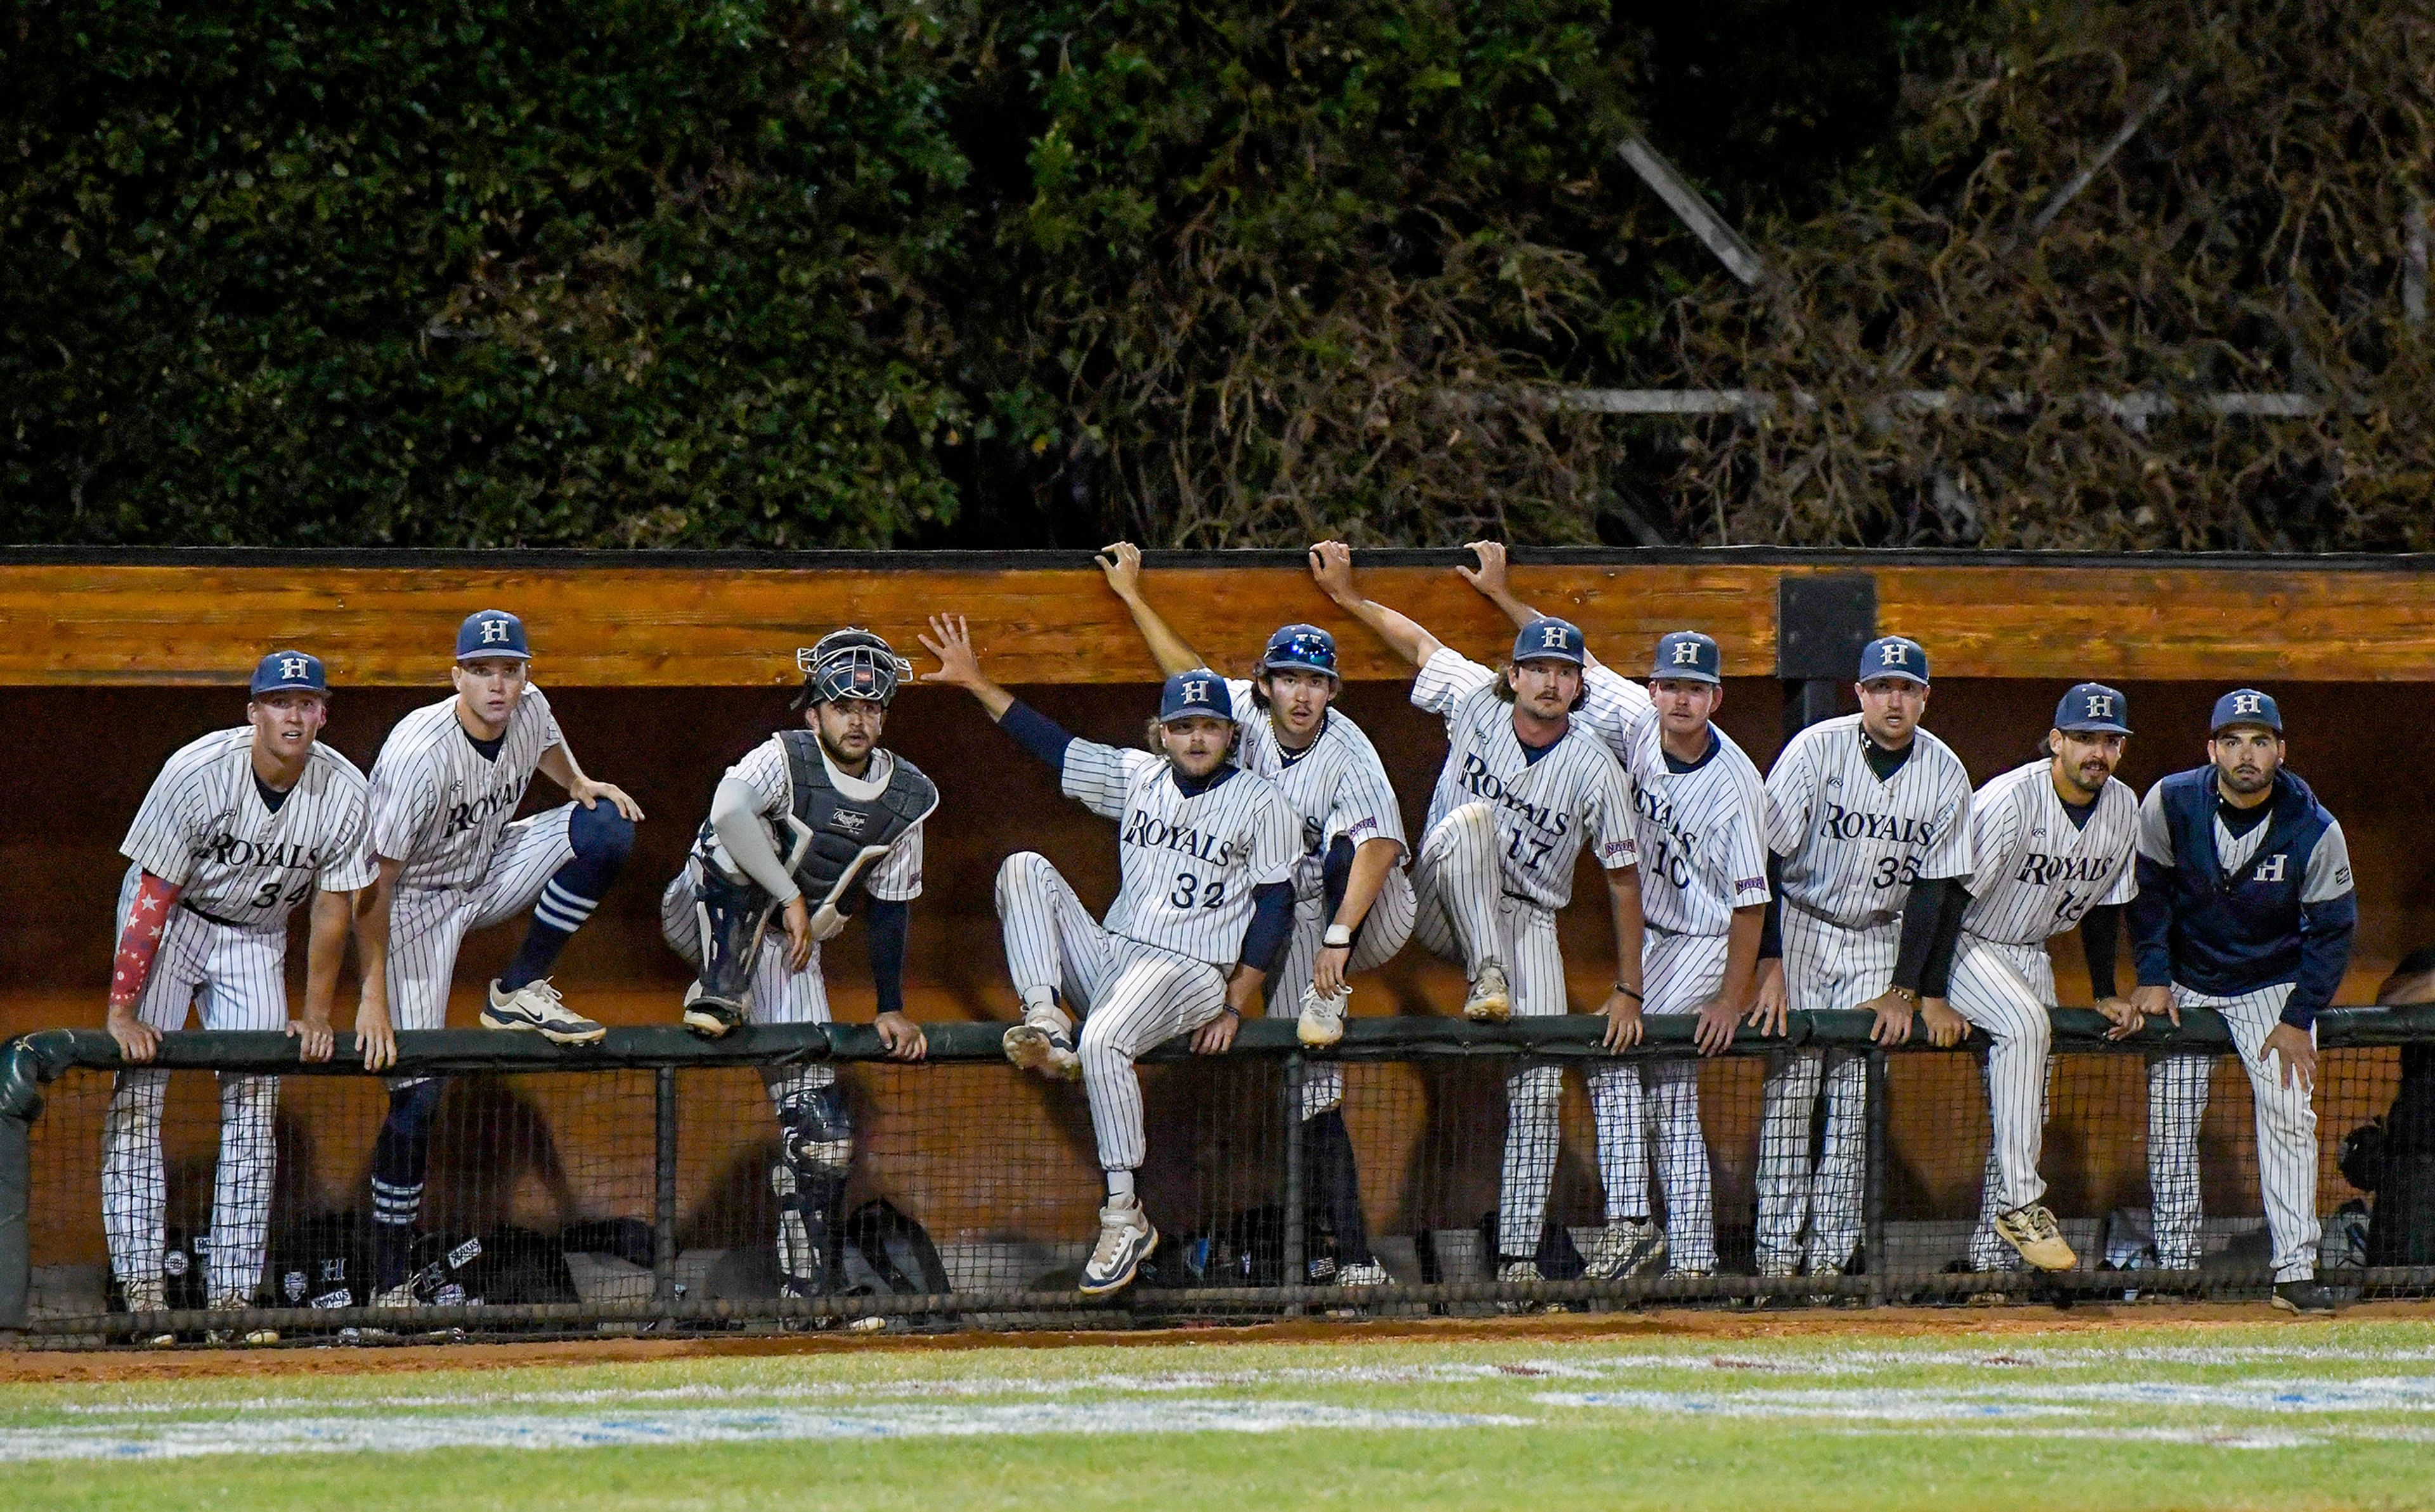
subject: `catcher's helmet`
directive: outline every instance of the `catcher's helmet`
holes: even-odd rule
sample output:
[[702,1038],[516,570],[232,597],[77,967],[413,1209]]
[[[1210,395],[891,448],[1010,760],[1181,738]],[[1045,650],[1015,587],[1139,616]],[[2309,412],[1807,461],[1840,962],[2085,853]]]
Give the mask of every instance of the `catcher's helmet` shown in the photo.
[[887,707],[901,682],[912,674],[911,662],[896,656],[885,639],[865,628],[848,627],[824,635],[814,646],[797,649],[796,663],[806,679],[792,707],[800,709],[820,702],[852,698],[874,699]]

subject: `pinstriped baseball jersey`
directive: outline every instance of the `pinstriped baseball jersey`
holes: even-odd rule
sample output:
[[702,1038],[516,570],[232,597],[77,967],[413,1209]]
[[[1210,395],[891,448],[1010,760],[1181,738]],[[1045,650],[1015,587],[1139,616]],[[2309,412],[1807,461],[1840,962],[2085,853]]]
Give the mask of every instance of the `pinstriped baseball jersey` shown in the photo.
[[275,812],[263,801],[251,766],[252,729],[249,726],[214,731],[173,753],[148,791],[120,849],[141,868],[181,887],[181,902],[234,925],[263,928],[278,927],[317,884],[325,891],[351,891],[369,885],[373,877],[365,844],[370,810],[370,789],[364,775],[343,754],[319,742],[309,748],[303,773]]
[[[755,812],[774,825],[792,810],[792,776],[786,746],[774,735],[727,769],[723,776],[751,787],[756,796]],[[899,901],[914,899],[922,892],[924,858],[923,825],[917,823],[899,835],[885,855],[862,872],[864,885],[873,899]],[[829,782],[847,799],[871,801],[888,789],[895,759],[886,749],[874,749],[862,779],[841,772],[822,750]],[[730,874],[736,874],[715,833],[705,826],[694,848],[694,852]],[[773,834],[773,844],[783,857],[786,849]]]
[[1628,730],[1621,761],[1632,786],[1633,818],[1646,920],[1657,928],[1688,935],[1728,934],[1735,909],[1767,902],[1767,790],[1752,761],[1726,733],[1711,725],[1714,745],[1709,755],[1690,771],[1676,773],[1663,751],[1663,726],[1651,707]]
[[512,818],[542,756],[563,737],[546,698],[538,687],[527,687],[511,713],[495,760],[483,756],[456,716],[455,696],[419,709],[403,718],[385,740],[371,773],[371,849],[376,856],[406,862],[399,882],[406,888],[468,887],[482,882],[501,833]]
[[1974,870],[1967,885],[1974,899],[1963,919],[1963,930],[1979,938],[2001,944],[2034,945],[2074,927],[2092,906],[2127,904],[2136,894],[2134,855],[2138,833],[2138,802],[2129,786],[2109,778],[2083,827],[2075,824],[2055,791],[2048,761],[2042,758],[2000,775],[1980,788],[1972,800],[1971,822]]
[[1450,750],[1431,798],[1427,827],[1433,829],[1449,811],[1465,803],[1486,801],[1495,816],[1503,889],[1549,911],[1561,910],[1569,901],[1576,860],[1585,843],[1599,865],[1610,871],[1636,864],[1630,781],[1595,734],[1578,720],[1536,763],[1529,760],[1512,727],[1511,707],[1495,696],[1494,670],[1442,646],[1420,670],[1410,697],[1415,706],[1445,718]]
[[1585,696],[1582,708],[1575,713],[1575,720],[1585,725],[1604,743],[1612,755],[1629,767],[1626,754],[1633,729],[1654,707],[1646,688],[1601,663],[1584,668],[1583,680]]
[[1811,725],[1789,742],[1769,775],[1770,844],[1785,859],[1782,881],[1786,902],[1844,928],[1861,929],[1899,917],[1914,881],[1968,876],[1972,869],[1969,779],[1961,762],[1943,742],[1923,729],[1915,731],[1911,755],[1889,781],[1879,781],[1868,762],[1857,713]]
[[1331,707],[1311,744],[1300,752],[1287,752],[1279,741],[1269,713],[1255,703],[1251,681],[1228,679],[1235,714],[1242,733],[1237,758],[1244,768],[1274,782],[1300,817],[1304,854],[1294,878],[1297,898],[1311,899],[1322,896],[1324,851],[1339,835],[1360,844],[1380,837],[1394,840],[1407,860],[1409,850],[1396,796],[1373,744],[1357,725]]
[[1300,816],[1273,782],[1238,767],[1212,786],[1188,797],[1177,785],[1166,757],[1077,739],[1067,747],[1061,778],[1063,793],[1120,825],[1120,887],[1104,923],[1110,933],[1223,968],[1235,964],[1252,913],[1253,887],[1290,880],[1303,853]]

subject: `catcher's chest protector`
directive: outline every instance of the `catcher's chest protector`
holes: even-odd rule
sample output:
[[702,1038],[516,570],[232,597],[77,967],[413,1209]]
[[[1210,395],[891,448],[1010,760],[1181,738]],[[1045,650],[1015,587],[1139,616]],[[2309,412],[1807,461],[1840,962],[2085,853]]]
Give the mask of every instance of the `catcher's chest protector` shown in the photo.
[[793,873],[805,897],[817,902],[832,900],[838,883],[866,852],[887,848],[937,806],[938,793],[934,783],[903,756],[893,756],[889,785],[874,799],[867,800],[846,797],[832,784],[815,732],[795,729],[780,735],[788,759],[792,789],[792,816],[814,836],[811,848]]

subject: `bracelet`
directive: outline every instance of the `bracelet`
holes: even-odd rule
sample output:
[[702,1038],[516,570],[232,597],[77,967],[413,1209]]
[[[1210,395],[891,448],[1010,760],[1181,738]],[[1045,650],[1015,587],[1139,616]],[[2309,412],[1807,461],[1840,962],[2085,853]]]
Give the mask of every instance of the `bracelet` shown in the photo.
[[1615,985],[1615,990],[1619,994],[1630,997],[1636,1003],[1645,1001],[1643,993],[1617,981]]
[[1322,945],[1329,948],[1349,948],[1352,943],[1352,930],[1342,923],[1330,923],[1322,934]]
[[1232,1005],[1221,1008],[1222,1015],[1234,1018],[1239,1022],[1241,1019],[1240,1011]]

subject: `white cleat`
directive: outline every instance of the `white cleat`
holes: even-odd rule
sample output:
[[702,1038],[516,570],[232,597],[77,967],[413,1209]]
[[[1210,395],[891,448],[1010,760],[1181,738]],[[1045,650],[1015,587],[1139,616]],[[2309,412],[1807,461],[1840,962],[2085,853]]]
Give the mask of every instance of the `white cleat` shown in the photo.
[[1373,1259],[1368,1262],[1339,1265],[1333,1279],[1336,1285],[1345,1287],[1384,1286],[1393,1284],[1391,1276],[1380,1263]]
[[1306,988],[1301,1002],[1297,1029],[1298,1039],[1304,1045],[1316,1048],[1334,1045],[1342,1039],[1350,992],[1348,988],[1333,997],[1321,997],[1314,985]]
[[1137,1197],[1112,1200],[1100,1211],[1101,1228],[1079,1288],[1085,1297],[1110,1296],[1133,1282],[1141,1263],[1155,1252],[1161,1237],[1141,1208]]
[[1664,1266],[1667,1251],[1667,1235],[1649,1218],[1623,1218],[1610,1223],[1601,1233],[1585,1266],[1585,1276],[1596,1280],[1612,1280],[1654,1274]]
[[[159,1314],[167,1311],[164,1281],[157,1278],[129,1282],[125,1286],[127,1311],[131,1314]],[[165,1349],[174,1347],[176,1340],[174,1333],[164,1332],[139,1332],[130,1337],[137,1347],[151,1349]]]
[[1475,1022],[1504,1023],[1511,1017],[1511,998],[1507,977],[1500,964],[1494,961],[1483,962],[1470,985],[1468,996],[1463,1006],[1464,1018]]
[[543,978],[503,994],[496,979],[489,985],[488,1001],[480,1021],[485,1028],[536,1032],[556,1044],[593,1044],[605,1037],[605,1027],[570,1010],[548,979]]
[[1061,1010],[1052,1005],[1027,1010],[1024,1021],[1009,1027],[1002,1038],[1002,1046],[1009,1060],[1017,1067],[1056,1080],[1072,1081],[1080,1077],[1079,1060],[1074,1047],[1069,1022]]

